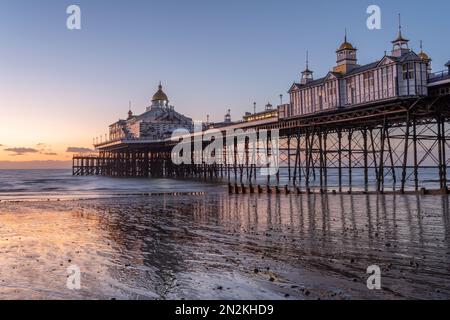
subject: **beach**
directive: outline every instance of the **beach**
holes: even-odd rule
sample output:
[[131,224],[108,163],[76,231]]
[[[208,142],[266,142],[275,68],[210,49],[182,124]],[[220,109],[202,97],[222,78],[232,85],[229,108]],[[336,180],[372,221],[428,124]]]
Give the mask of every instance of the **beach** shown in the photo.
[[[178,182],[179,191],[144,195],[117,194],[113,197],[104,194],[80,199],[31,199],[15,201],[9,198],[0,202],[0,299],[301,299],[450,299],[450,233],[449,200],[448,196],[375,195],[227,195],[225,186],[199,188],[195,193],[180,192],[189,187],[190,182]],[[382,290],[368,290],[366,267],[377,264],[381,269]],[[81,290],[67,289],[67,268],[74,265],[81,270]]]

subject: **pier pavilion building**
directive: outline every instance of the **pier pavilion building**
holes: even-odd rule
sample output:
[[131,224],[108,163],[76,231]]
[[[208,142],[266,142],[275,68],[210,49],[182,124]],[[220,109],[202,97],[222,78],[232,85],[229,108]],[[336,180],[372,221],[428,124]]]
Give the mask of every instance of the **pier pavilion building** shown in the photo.
[[193,129],[193,123],[192,119],[176,112],[174,106],[169,104],[169,98],[163,90],[161,83],[157,91],[153,96],[150,106],[147,107],[145,112],[139,115],[134,115],[130,108],[127,119],[121,119],[109,126],[109,141],[130,140],[135,140],[156,141],[170,138],[173,132],[178,129],[185,129],[192,133]]

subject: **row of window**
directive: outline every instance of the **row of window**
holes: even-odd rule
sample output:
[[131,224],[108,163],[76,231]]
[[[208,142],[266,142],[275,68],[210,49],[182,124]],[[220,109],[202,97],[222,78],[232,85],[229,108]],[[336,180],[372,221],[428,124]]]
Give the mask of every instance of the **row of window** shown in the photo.
[[367,72],[361,75],[357,75],[351,78],[346,80],[346,95],[343,104],[344,105],[364,103],[379,99],[383,99],[391,97],[395,95],[394,89],[396,80],[393,75],[394,73],[394,65],[390,65],[371,71]]
[[[291,95],[292,106],[289,111],[290,114],[295,115],[312,113],[341,105],[347,105],[371,102],[372,101],[395,97],[397,95],[424,94],[424,88],[426,84],[426,76],[420,75],[420,80],[415,81],[407,86],[407,93],[403,93],[402,88],[406,85],[400,81],[406,81],[415,80],[419,73],[426,72],[426,64],[414,63],[406,63],[401,66],[399,83],[397,80],[395,65],[388,65],[377,69],[353,76],[345,80],[345,92],[342,96],[343,101],[339,101],[338,86],[339,80],[330,81],[322,85],[295,92]],[[400,90],[397,94],[396,88]],[[425,83],[415,83],[421,81]]]

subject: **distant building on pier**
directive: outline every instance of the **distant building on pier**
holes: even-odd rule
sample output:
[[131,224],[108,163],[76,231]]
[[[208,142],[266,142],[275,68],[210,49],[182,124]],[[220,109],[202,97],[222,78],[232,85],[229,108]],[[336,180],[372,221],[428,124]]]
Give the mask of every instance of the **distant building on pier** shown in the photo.
[[243,118],[244,122],[252,122],[276,118],[278,117],[278,111],[279,105],[278,107],[274,109],[272,103],[271,105],[269,101],[268,103],[265,107],[265,111],[257,112],[253,113],[247,112],[244,116]]
[[219,122],[209,123],[209,120],[206,124],[206,129],[216,129],[224,127],[230,126],[237,123],[232,121],[231,113],[231,109],[228,109],[227,112],[224,117],[224,121],[223,122]]
[[134,115],[130,108],[127,120],[120,120],[109,126],[109,138],[111,141],[123,139],[126,140],[160,140],[170,138],[173,132],[178,129],[185,129],[191,132],[193,131],[193,120],[175,111],[175,107],[169,104],[168,96],[164,93],[162,85],[160,84],[156,93],[154,94],[150,105],[143,114],[138,115]]

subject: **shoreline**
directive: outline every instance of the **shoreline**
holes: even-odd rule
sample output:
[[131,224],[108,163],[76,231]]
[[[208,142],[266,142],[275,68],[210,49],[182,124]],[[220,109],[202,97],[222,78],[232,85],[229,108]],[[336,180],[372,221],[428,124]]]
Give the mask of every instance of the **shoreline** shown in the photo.
[[114,199],[118,199],[141,198],[148,197],[171,196],[175,197],[178,196],[202,196],[208,194],[205,192],[163,192],[161,193],[123,193],[103,195],[94,195],[94,194],[90,196],[86,195],[84,197],[72,195],[73,196],[53,195],[49,197],[43,197],[21,198],[14,195],[15,199],[0,199],[0,203],[29,203],[40,202],[47,203],[52,202],[75,201],[103,200]]

